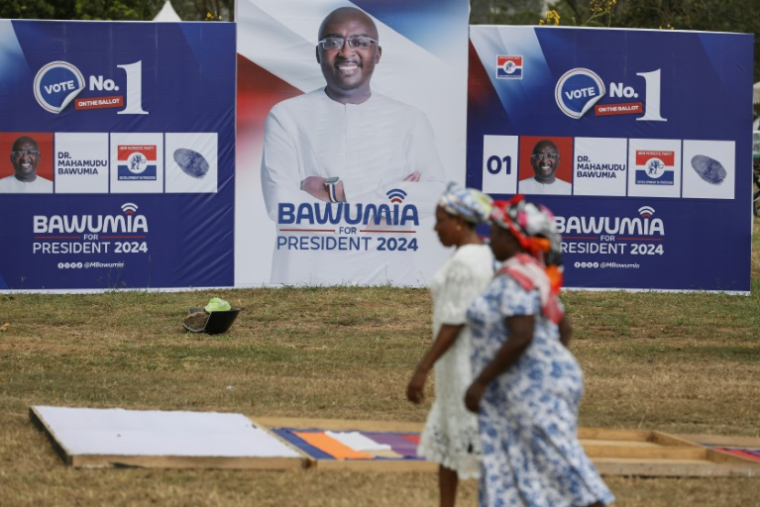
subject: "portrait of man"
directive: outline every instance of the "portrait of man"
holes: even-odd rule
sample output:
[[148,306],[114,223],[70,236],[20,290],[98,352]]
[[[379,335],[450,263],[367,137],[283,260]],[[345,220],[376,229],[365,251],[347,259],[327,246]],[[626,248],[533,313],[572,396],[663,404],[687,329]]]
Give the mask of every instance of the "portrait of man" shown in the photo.
[[523,194],[566,195],[571,195],[572,191],[572,185],[568,182],[562,180],[556,177],[556,174],[561,162],[560,151],[556,143],[548,139],[542,139],[535,144],[532,151],[530,159],[530,164],[533,170],[533,177],[521,180],[519,183],[518,191]]
[[[280,203],[311,203],[326,207],[328,203],[348,203],[356,213],[357,206],[390,204],[389,191],[400,191],[404,205],[415,205],[420,218],[433,215],[435,204],[445,188],[445,173],[439,157],[433,130],[427,116],[419,109],[374,91],[371,86],[372,78],[385,56],[376,24],[364,11],[353,7],[341,7],[329,13],[319,27],[315,57],[326,86],[274,104],[265,121],[261,174],[262,191],[268,216],[277,223]],[[304,250],[291,244],[299,238],[287,238],[287,247],[279,243],[273,255],[271,283],[300,284],[387,283],[392,282],[411,285],[419,283],[412,250],[395,253],[391,263],[387,252],[378,252],[376,247],[350,251],[316,249]],[[355,239],[367,234],[357,231]],[[365,246],[376,239],[366,238]]]
[[[445,175],[437,152],[433,131],[425,114],[418,109],[372,91],[371,80],[383,54],[377,28],[372,18],[358,8],[342,7],[331,12],[320,25],[316,50],[316,61],[320,66],[327,86],[276,104],[271,110],[266,120],[262,166],[262,188],[269,215],[274,219],[278,203],[314,200],[328,202],[367,202],[387,199],[384,193],[393,188],[402,188],[422,207],[428,204],[432,206],[445,187]],[[432,196],[433,200],[425,199],[425,194]]]
[[23,136],[16,139],[12,146],[10,157],[11,163],[14,169],[14,174],[0,179],[0,193],[53,193],[53,183],[49,180],[37,175],[37,169],[41,158],[41,154],[38,143],[32,138],[27,136]]

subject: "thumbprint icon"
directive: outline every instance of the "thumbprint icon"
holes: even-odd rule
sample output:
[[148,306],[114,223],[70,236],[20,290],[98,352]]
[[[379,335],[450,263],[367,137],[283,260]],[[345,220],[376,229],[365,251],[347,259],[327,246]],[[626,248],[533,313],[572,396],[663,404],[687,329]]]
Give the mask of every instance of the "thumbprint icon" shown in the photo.
[[710,157],[703,155],[696,155],[691,159],[691,164],[693,168],[702,179],[710,184],[717,185],[721,184],[727,176],[727,172],[720,162]]
[[204,156],[197,152],[186,148],[180,148],[174,151],[173,157],[176,163],[177,163],[184,173],[194,178],[201,179],[209,172],[209,165]]

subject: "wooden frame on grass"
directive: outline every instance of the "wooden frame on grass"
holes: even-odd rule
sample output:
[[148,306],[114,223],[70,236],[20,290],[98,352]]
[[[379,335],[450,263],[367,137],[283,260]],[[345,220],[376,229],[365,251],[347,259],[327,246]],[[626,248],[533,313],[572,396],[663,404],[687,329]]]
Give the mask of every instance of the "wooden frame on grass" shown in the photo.
[[[681,437],[657,431],[580,428],[578,434],[585,451],[602,475],[695,477],[702,476],[740,476],[749,477],[760,476],[760,463],[709,448]],[[384,421],[359,421],[299,418],[278,418],[254,417],[255,422],[270,429],[279,428],[313,429],[339,431],[412,432],[421,432],[425,424]],[[404,472],[434,472],[439,469],[436,463],[405,460],[322,460],[313,458],[315,470],[338,470]]]
[[[35,407],[30,407],[30,419],[48,436],[54,447],[68,466],[85,468],[124,467],[159,468],[188,468],[278,470],[293,469],[338,470],[362,472],[436,472],[439,466],[433,462],[411,459],[318,459],[281,437],[274,430],[280,428],[308,430],[407,433],[420,433],[424,427],[422,423],[291,418],[248,417],[254,426],[298,453],[299,457],[238,457],[142,455],[75,454],[65,446]],[[752,477],[760,476],[760,463],[702,445],[698,442],[729,446],[738,442],[760,443],[757,439],[747,439],[700,435],[687,438],[656,431],[579,428],[578,435],[585,450],[602,475],[642,476],[707,477],[731,476]]]

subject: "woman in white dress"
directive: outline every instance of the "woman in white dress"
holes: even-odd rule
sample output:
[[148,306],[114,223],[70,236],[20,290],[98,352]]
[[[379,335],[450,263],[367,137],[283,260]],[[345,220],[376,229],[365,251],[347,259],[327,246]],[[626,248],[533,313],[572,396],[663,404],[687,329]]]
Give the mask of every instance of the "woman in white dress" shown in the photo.
[[433,334],[435,341],[418,365],[407,388],[407,398],[414,403],[422,402],[425,382],[432,367],[435,372],[435,401],[428,416],[417,453],[439,464],[440,507],[451,507],[455,504],[458,479],[479,478],[480,462],[480,445],[477,417],[468,412],[464,404],[464,394],[472,379],[470,360],[470,330],[465,326],[466,311],[472,300],[484,290],[493,276],[494,259],[490,248],[484,244],[475,230],[476,225],[487,220],[491,207],[491,198],[476,190],[450,187],[441,198],[436,209],[436,230],[442,245],[456,248],[453,255],[432,278],[430,286],[433,300]]

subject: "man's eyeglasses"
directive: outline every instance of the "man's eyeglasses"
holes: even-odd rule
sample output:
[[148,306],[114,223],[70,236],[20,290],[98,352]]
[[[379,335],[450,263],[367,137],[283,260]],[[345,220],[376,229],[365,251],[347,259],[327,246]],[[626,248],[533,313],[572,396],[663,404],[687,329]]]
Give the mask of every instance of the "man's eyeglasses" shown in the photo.
[[348,38],[338,37],[328,37],[319,41],[318,44],[320,44],[324,50],[337,50],[343,48],[346,41],[352,49],[368,49],[373,43],[378,45],[378,41],[366,36],[353,36]]
[[553,153],[541,153],[533,154],[531,159],[540,161],[546,159],[555,160],[559,159],[559,153],[555,153],[551,152]]
[[15,157],[30,156],[34,157],[38,156],[40,152],[39,151],[38,149],[24,149],[20,150],[12,150],[12,156]]

